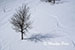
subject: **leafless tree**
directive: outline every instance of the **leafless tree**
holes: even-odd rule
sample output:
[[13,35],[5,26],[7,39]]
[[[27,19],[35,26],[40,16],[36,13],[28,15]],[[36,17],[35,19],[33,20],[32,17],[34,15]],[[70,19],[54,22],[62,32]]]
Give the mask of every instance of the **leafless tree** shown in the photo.
[[28,32],[31,27],[30,15],[29,11],[29,7],[26,6],[28,5],[21,5],[23,6],[19,8],[19,10],[15,13],[11,19],[11,23],[12,23],[14,27],[14,31],[15,29],[16,31],[21,33],[21,39],[23,40],[24,39],[23,35],[27,33],[25,32]]
[[52,2],[52,0],[48,0],[48,2]]
[[52,2],[53,1],[54,5],[55,4],[55,0],[49,0],[48,1],[48,2]]

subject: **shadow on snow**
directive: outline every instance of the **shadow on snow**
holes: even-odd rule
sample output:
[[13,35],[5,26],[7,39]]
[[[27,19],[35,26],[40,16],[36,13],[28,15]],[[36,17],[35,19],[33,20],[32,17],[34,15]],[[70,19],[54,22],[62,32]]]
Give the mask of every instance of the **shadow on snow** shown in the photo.
[[50,40],[48,39],[59,37],[58,35],[48,34],[33,34],[28,38],[24,38],[24,40],[27,40],[37,42],[42,42],[46,40]]

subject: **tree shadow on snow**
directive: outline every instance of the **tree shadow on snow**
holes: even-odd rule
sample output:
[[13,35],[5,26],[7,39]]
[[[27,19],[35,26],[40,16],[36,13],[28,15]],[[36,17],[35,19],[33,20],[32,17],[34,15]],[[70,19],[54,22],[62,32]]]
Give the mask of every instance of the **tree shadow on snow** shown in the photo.
[[56,4],[63,4],[68,2],[70,1],[65,1],[61,0],[63,1],[56,1]]
[[42,42],[50,39],[53,38],[60,37],[58,35],[48,34],[43,34],[39,33],[41,34],[33,34],[28,38],[24,38],[24,40],[27,40],[37,42]]

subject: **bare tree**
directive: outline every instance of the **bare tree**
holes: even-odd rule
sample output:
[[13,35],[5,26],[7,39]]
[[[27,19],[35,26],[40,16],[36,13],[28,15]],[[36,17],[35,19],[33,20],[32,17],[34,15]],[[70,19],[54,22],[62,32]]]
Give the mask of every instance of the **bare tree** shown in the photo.
[[14,31],[15,29],[16,31],[21,33],[21,39],[23,40],[24,39],[23,35],[27,33],[25,32],[29,32],[28,31],[31,27],[30,15],[29,11],[29,7],[26,6],[28,5],[22,5],[22,7],[20,7],[18,11],[15,13],[11,19],[11,23],[12,23],[14,27]]
[[52,2],[52,0],[48,0],[48,2]]
[[55,4],[55,0],[49,0],[48,1],[48,2],[52,2],[53,1],[54,5]]

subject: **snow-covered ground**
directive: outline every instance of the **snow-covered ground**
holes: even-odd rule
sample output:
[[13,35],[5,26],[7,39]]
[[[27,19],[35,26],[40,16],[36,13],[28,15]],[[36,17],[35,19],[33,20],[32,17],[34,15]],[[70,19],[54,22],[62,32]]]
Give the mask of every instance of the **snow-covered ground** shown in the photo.
[[[55,4],[50,3],[46,2],[42,2],[39,0],[0,0],[0,50],[75,50],[75,45],[74,47],[75,43],[75,16],[74,18],[75,14],[74,15],[75,11],[75,5],[74,7],[75,3],[75,0],[62,0],[59,2],[58,2]],[[39,33],[44,34],[48,34],[46,33],[51,34],[55,34],[61,36],[59,37],[51,38],[50,40],[42,42],[38,42],[36,43],[31,41],[23,40],[24,41],[20,40],[20,33],[15,32],[12,28],[12,26],[10,22],[10,19],[16,11],[22,4],[26,4],[30,7],[31,19],[33,23],[32,22],[32,27],[33,27],[28,33],[26,36],[27,37],[31,36],[30,35]],[[49,42],[56,42],[60,43],[62,42],[69,43],[69,45],[54,45],[46,44],[46,46],[44,42],[48,43]]]

